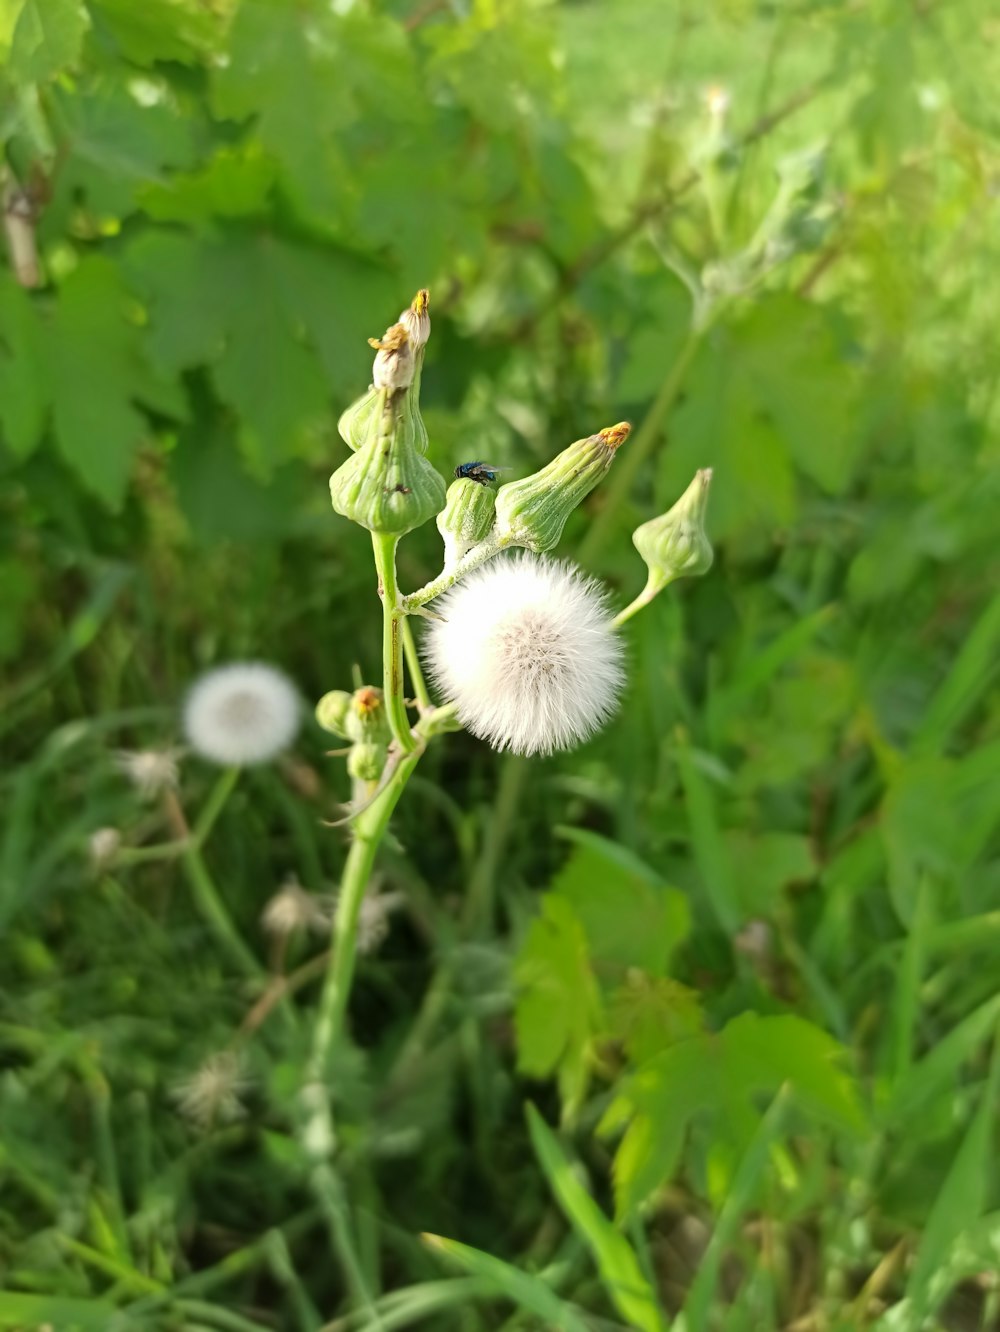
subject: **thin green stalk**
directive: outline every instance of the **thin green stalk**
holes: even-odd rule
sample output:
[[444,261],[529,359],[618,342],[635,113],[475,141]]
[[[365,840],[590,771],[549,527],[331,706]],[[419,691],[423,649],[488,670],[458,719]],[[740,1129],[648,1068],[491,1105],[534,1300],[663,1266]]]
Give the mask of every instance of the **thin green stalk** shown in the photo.
[[433,705],[426,684],[411,627],[408,618],[404,617],[402,621],[403,648],[419,711],[421,714],[431,709]]
[[184,849],[181,858],[189,884],[195,906],[223,949],[244,973],[255,978],[261,975],[262,967],[238,932],[221,898],[205,863],[199,846],[193,842]]
[[195,824],[192,836],[198,846],[203,846],[214,825],[233,791],[240,775],[240,767],[235,766],[224,769],[211,792]]
[[332,1053],[342,1031],[354,972],[359,915],[376,856],[393,811],[424,750],[424,742],[452,718],[453,708],[443,707],[428,713],[415,727],[415,743],[420,746],[397,761],[380,793],[359,813],[353,825],[354,836],[341,879],[337,911],[333,926],[332,960],[322,989],[302,1102],[307,1115],[303,1135],[308,1151],[321,1160],[331,1156],[335,1145],[328,1083]]
[[613,529],[621,505],[627,497],[635,478],[658,442],[661,430],[678,396],[689,368],[702,342],[712,319],[711,314],[703,320],[692,324],[678,355],[674,361],[638,431],[634,434],[612,470],[604,495],[604,503],[587,530],[577,555],[579,563],[586,566],[596,560]]
[[646,584],[641,592],[634,598],[632,602],[615,616],[612,622],[614,628],[619,628],[640,610],[650,603],[669,582],[664,582],[660,579],[650,574]]
[[403,641],[402,624],[403,618],[397,581],[395,558],[399,537],[373,532],[372,540],[383,610],[383,689],[389,722],[397,745],[404,754],[411,753],[416,747],[406,710],[403,686]]
[[448,570],[443,572],[415,592],[403,597],[401,603],[404,613],[410,613],[420,608],[455,585],[461,578],[493,557],[508,546],[510,542],[501,541],[490,535],[470,550]]

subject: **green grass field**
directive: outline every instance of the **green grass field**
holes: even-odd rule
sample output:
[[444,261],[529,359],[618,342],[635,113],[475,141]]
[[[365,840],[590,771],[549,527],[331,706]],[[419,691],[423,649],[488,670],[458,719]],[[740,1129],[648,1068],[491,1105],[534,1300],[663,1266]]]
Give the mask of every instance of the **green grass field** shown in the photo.
[[[563,1328],[564,1332],[986,1332],[1000,1327],[1000,674],[1000,331],[1000,20],[987,0],[708,0],[0,0],[0,747],[0,1328],[62,1332],[467,1332]],[[318,1060],[331,984],[331,916],[377,782],[359,776],[311,713],[326,692],[383,685],[382,620],[369,534],[331,510],[328,477],[350,457],[336,422],[371,380],[368,344],[427,286],[433,327],[419,386],[429,459],[448,483],[461,462],[487,461],[505,484],[539,470],[566,445],[625,419],[634,427],[606,479],[572,512],[555,553],[603,580],[618,611],[647,576],[630,536],[710,467],[711,570],[670,586],[622,628],[628,678],[617,715],[589,742],[550,758],[501,755],[463,730],[430,738],[377,849],[344,1016]],[[272,663],[303,699],[303,726],[274,762],[220,770],[190,748],[180,721],[187,690],[208,669],[238,660]],[[409,593],[439,573],[442,540],[430,521],[401,541],[398,582]],[[318,1145],[307,1089],[321,1084],[335,1139]]]

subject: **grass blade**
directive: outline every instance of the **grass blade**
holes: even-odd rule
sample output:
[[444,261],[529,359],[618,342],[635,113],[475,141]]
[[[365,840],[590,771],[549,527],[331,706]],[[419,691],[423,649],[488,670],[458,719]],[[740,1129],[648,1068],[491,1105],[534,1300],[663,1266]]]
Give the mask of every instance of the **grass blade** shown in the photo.
[[630,1326],[644,1332],[664,1332],[668,1325],[653,1290],[643,1274],[637,1256],[624,1235],[619,1232],[576,1178],[560,1144],[534,1106],[528,1103],[526,1111],[533,1146],[557,1201],[573,1227],[591,1250],[608,1294]]
[[506,1262],[471,1246],[433,1234],[424,1234],[422,1238],[427,1245],[444,1253],[474,1276],[489,1280],[494,1286],[496,1294],[509,1299],[519,1307],[534,1313],[545,1321],[546,1325],[561,1332],[588,1332],[587,1324],[541,1278],[518,1269]]

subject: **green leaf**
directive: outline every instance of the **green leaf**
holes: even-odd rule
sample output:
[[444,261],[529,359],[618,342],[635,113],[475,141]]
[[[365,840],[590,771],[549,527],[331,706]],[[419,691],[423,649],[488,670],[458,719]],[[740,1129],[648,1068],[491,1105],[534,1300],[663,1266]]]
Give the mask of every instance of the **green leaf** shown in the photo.
[[126,251],[125,270],[151,309],[146,341],[152,361],[167,375],[208,360],[222,399],[237,412],[241,425],[240,444],[253,469],[262,475],[300,449],[330,419],[329,384],[340,394],[370,371],[371,353],[365,342],[365,311],[373,306],[395,313],[382,271],[340,251],[294,244],[265,236],[233,234],[223,244],[211,239],[155,233],[139,237]]
[[51,384],[46,372],[43,328],[32,300],[8,274],[0,271],[0,431],[5,442],[15,456],[24,458],[31,454],[40,441],[51,401]]
[[10,67],[15,82],[21,84],[44,82],[78,60],[87,23],[86,13],[80,0],[25,0],[13,32],[10,55]]
[[607,1293],[629,1326],[644,1332],[666,1332],[667,1321],[629,1243],[607,1218],[577,1178],[561,1146],[534,1106],[528,1103],[526,1111],[533,1147],[552,1190],[567,1219],[590,1249]]
[[777,831],[755,833],[742,829],[726,831],[725,836],[729,861],[735,867],[734,880],[742,914],[749,917],[770,915],[780,903],[783,891],[788,884],[811,880],[817,872],[817,864],[808,838],[803,835]]
[[568,901],[553,894],[543,896],[541,914],[532,924],[514,963],[513,977],[517,992],[515,1014],[519,1070],[533,1077],[546,1077],[558,1067],[564,1100],[575,1101],[583,1094],[587,1080],[586,1051],[599,1022],[599,994],[590,966],[585,931]]
[[88,489],[116,509],[123,501],[133,457],[146,432],[144,420],[131,401],[134,377],[141,367],[137,331],[124,320],[126,297],[116,267],[106,258],[88,255],[62,284],[49,347],[54,382],[60,387],[53,406],[56,437],[62,455]]
[[627,975],[624,983],[611,997],[608,1017],[610,1034],[622,1042],[633,1063],[641,1064],[675,1043],[699,1034],[703,1026],[703,1014],[697,992],[672,979],[664,977],[651,977],[633,968]]
[[303,12],[281,0],[243,0],[230,30],[226,59],[215,68],[212,86],[212,104],[216,117],[241,121],[254,116],[260,141],[276,159],[295,198],[303,210],[327,224],[342,211],[344,198],[338,185],[347,172],[338,137],[353,116],[353,102],[333,54],[335,42],[322,39],[327,22],[314,5],[305,4]]
[[865,1122],[852,1079],[839,1068],[844,1048],[817,1027],[794,1015],[762,1017],[749,1012],[733,1020],[719,1034],[706,1034],[678,1043],[645,1063],[625,1083],[606,1115],[601,1129],[608,1132],[629,1123],[614,1162],[617,1216],[627,1217],[673,1174],[691,1116],[711,1108],[741,1114],[740,1104],[760,1094],[774,1096],[782,1085],[789,1083],[799,1104],[814,1116],[854,1133],[863,1130]]
[[109,29],[125,58],[134,63],[150,67],[161,61],[193,65],[211,52],[219,25],[211,8],[184,0],[144,0],[140,5],[128,0],[88,0],[101,25]]
[[661,877],[626,849],[589,831],[568,829],[563,831],[577,846],[553,882],[550,891],[568,899],[584,928],[595,972],[602,982],[615,983],[627,968],[640,968],[654,976],[664,975],[669,957],[690,931],[690,909],[682,893],[667,887]]
[[836,1040],[811,1023],[793,1014],[763,1017],[748,1012],[730,1022],[721,1035],[726,1075],[746,1092],[761,1091],[772,1095],[784,1081],[790,1083],[798,1100],[816,1116],[852,1132],[861,1132],[866,1125],[853,1078],[840,1067],[846,1050]]

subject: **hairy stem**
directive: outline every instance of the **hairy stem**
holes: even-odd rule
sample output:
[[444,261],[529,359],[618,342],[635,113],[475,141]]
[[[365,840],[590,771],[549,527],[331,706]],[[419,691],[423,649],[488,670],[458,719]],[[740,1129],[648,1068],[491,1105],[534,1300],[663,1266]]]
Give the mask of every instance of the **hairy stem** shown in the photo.
[[354,838],[344,867],[333,928],[332,960],[323,985],[302,1097],[305,1120],[303,1138],[307,1151],[318,1160],[328,1159],[334,1152],[335,1143],[329,1085],[331,1056],[342,1032],[354,973],[359,916],[379,847],[392,813],[423,752],[426,740],[451,721],[453,708],[432,709],[417,725],[413,738],[416,748],[398,760],[382,790],[358,815],[354,824]]
[[443,572],[415,592],[403,597],[401,603],[404,613],[409,613],[420,608],[449,589],[463,577],[483,563],[492,558],[509,545],[510,541],[499,541],[491,534],[470,550],[448,570]]
[[383,609],[383,688],[388,718],[396,744],[404,754],[412,752],[416,746],[411,730],[404,700],[403,675],[403,618],[397,582],[395,559],[398,537],[374,532],[372,536],[375,560]]

